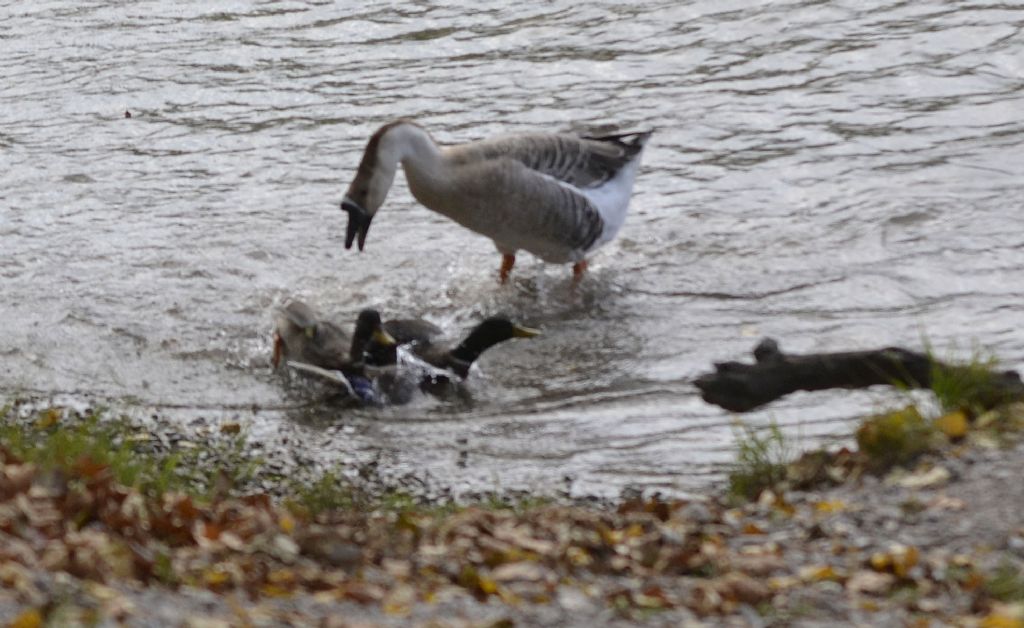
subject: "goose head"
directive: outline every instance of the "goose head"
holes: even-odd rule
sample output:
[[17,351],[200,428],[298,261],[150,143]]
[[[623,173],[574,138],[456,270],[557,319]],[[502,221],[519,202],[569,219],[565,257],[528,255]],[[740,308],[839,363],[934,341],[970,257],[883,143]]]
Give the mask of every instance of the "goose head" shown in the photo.
[[350,249],[354,241],[361,252],[364,247],[366,238],[372,219],[383,204],[392,185],[398,165],[417,144],[432,145],[432,140],[423,128],[408,120],[397,120],[381,127],[369,138],[355,176],[341,202],[341,209],[349,215],[344,248]]

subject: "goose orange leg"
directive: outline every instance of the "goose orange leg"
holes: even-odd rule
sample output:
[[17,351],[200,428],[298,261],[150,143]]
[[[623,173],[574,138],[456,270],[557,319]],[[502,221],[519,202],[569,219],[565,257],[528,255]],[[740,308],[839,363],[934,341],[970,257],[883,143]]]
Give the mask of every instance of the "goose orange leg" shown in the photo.
[[587,260],[581,260],[573,265],[573,283],[578,284],[582,279],[584,274],[588,268],[588,264]]
[[271,363],[275,369],[278,367],[283,356],[284,344],[282,339],[279,334],[275,332],[273,336],[273,351]]
[[502,262],[499,274],[499,280],[501,284],[507,283],[508,278],[515,262],[515,254],[502,254]]

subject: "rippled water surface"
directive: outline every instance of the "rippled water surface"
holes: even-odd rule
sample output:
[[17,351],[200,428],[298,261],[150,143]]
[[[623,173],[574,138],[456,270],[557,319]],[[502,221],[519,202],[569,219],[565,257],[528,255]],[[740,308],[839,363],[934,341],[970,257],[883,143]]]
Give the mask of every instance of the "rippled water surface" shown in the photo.
[[[463,488],[524,487],[607,494],[628,485],[683,491],[699,488],[731,459],[732,416],[701,401],[689,382],[716,360],[742,358],[763,334],[795,352],[929,343],[956,356],[987,346],[1012,368],[1024,365],[1024,6],[1009,2],[679,2],[432,2],[59,2],[8,3],[0,31],[0,283],[0,390],[90,394],[142,409],[240,417],[259,439],[296,442],[321,462],[368,457]],[[577,292],[569,290],[569,269],[522,257],[511,285],[496,285],[499,257],[489,242],[415,204],[400,176],[361,254],[343,249],[345,218],[337,205],[373,129],[396,117],[414,117],[445,144],[516,131],[654,127],[628,218],[619,238],[592,257],[591,274]],[[545,331],[539,339],[506,343],[485,356],[471,382],[476,401],[467,406],[425,400],[390,410],[343,410],[269,372],[271,314],[274,306],[296,295],[344,321],[369,304],[395,315],[422,314],[456,336],[487,313],[505,311]],[[883,392],[796,395],[748,417],[754,424],[776,419],[805,443],[848,435],[853,417],[892,401]]]

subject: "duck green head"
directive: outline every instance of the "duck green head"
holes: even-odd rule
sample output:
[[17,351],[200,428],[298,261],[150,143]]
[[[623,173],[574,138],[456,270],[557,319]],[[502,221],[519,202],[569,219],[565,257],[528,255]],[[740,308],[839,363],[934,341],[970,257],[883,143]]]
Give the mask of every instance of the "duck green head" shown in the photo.
[[379,311],[372,309],[364,309],[358,315],[352,339],[350,358],[353,362],[362,362],[364,354],[371,341],[379,346],[388,347],[394,347],[399,343],[384,329]]

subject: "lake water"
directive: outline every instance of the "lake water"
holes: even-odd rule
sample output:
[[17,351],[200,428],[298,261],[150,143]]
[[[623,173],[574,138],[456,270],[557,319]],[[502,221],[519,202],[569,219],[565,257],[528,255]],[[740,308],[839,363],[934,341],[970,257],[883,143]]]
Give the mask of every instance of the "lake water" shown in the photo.
[[[509,2],[81,2],[8,3],[0,29],[0,392],[97,399],[139,412],[243,421],[255,439],[299,448],[319,464],[376,458],[390,469],[425,475],[454,489],[521,488],[608,494],[627,486],[682,492],[702,489],[732,460],[733,415],[702,402],[690,382],[717,360],[745,358],[760,336],[773,336],[791,352],[930,345],[947,357],[989,349],[1009,368],[1024,368],[1024,8],[1009,2],[893,1]],[[549,266],[522,254],[509,286],[496,284],[499,257],[490,243],[414,203],[400,174],[361,254],[342,248],[346,217],[337,207],[369,136],[379,125],[399,117],[415,118],[445,144],[510,132],[655,128],[621,236],[594,256],[586,282],[574,293],[568,266]],[[536,339],[505,343],[486,355],[470,382],[476,398],[469,406],[426,400],[383,410],[342,409],[270,372],[272,308],[296,296],[345,322],[371,304],[394,316],[423,315],[456,336],[487,314],[504,311],[545,333]],[[743,418],[756,426],[776,420],[803,445],[847,437],[857,416],[900,401],[898,394],[875,392],[798,394]]]

